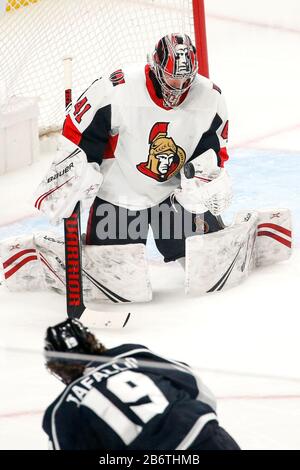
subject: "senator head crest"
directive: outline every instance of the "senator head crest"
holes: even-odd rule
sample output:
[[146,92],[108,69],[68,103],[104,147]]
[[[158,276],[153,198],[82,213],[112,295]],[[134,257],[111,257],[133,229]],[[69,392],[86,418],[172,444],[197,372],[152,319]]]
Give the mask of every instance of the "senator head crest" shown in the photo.
[[147,162],[142,162],[137,165],[137,169],[142,173],[158,181],[162,182],[167,180],[177,173],[184,164],[186,159],[185,151],[175,143],[172,137],[167,137],[169,122],[159,122],[154,124],[149,134],[149,150]]

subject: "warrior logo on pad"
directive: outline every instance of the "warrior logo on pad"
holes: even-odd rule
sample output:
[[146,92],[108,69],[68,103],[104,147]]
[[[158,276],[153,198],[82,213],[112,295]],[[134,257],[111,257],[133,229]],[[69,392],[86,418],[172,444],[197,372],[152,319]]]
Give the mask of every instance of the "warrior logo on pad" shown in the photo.
[[168,122],[157,122],[152,128],[149,135],[149,144],[150,146],[149,150],[147,162],[142,162],[137,165],[137,169],[142,173],[160,182],[168,180],[181,169],[184,164],[186,159],[186,155],[184,150],[174,142],[172,138],[167,136]]

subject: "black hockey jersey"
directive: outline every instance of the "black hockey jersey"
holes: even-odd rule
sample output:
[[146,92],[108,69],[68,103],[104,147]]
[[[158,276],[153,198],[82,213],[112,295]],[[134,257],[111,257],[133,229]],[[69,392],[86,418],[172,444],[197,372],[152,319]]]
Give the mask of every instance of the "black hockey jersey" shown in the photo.
[[43,429],[48,435],[54,449],[93,450],[186,450],[196,442],[207,422],[216,420],[214,397],[188,365],[157,356],[144,346],[127,344],[106,351],[107,361],[103,363],[91,363],[86,369],[85,375],[70,384],[56,400],[46,410],[43,421]]

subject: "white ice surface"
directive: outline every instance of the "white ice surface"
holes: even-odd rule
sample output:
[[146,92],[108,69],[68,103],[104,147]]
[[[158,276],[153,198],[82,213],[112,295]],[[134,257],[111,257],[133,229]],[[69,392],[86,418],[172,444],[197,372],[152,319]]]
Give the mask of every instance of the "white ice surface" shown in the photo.
[[[132,319],[123,331],[97,331],[98,336],[108,347],[127,342],[143,343],[160,354],[193,364],[201,370],[204,380],[217,396],[220,422],[236,439],[244,449],[300,449],[300,344],[299,340],[300,318],[298,291],[300,278],[300,145],[299,90],[300,68],[298,58],[300,47],[300,3],[292,0],[282,3],[265,0],[255,0],[249,12],[242,1],[229,0],[225,12],[222,0],[209,0],[207,4],[208,18],[207,24],[211,75],[226,96],[230,113],[231,129],[231,158],[228,169],[234,180],[235,200],[225,219],[230,221],[234,212],[241,208],[278,207],[290,207],[293,213],[295,244],[293,256],[289,261],[255,271],[244,284],[229,291],[199,298],[187,298],[183,292],[183,273],[176,263],[162,264],[151,243],[149,249],[154,299],[152,303],[131,305]],[[63,298],[49,293],[29,293],[11,294],[1,285],[0,290],[1,331],[0,336],[1,397],[0,406],[0,449],[46,449],[46,438],[41,429],[42,413],[62,388],[61,384],[45,371],[41,352],[46,327],[64,319],[65,305]],[[0,238],[48,227],[46,220],[37,216],[27,200],[52,157],[48,153],[35,166],[0,177]]]
[[[299,277],[300,256],[297,252],[292,261],[259,270],[244,284],[229,291],[200,298],[185,298],[183,292],[183,273],[178,265],[152,263],[152,281],[155,292],[154,299],[150,304],[133,304],[130,309],[133,315],[127,327],[121,331],[97,331],[99,338],[108,346],[126,342],[135,342],[145,344],[156,352],[169,357],[178,358],[201,369],[203,378],[217,396],[220,421],[225,428],[234,435],[243,448],[267,449],[300,448],[299,425],[300,414],[299,340],[299,310],[295,308]],[[2,321],[2,346],[7,347],[2,360],[2,377],[6,377],[2,386],[0,438],[1,448],[44,448],[45,439],[41,430],[41,421],[43,410],[61,389],[61,384],[44,370],[41,353],[43,337],[46,327],[63,319],[64,299],[54,294],[31,293],[11,294],[3,289],[1,293],[1,304],[5,317]],[[31,349],[38,352],[31,355]]]

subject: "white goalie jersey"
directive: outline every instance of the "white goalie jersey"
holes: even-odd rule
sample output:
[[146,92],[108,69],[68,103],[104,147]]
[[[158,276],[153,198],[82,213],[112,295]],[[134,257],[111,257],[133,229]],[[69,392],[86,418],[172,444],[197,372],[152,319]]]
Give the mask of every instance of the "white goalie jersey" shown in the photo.
[[99,162],[104,179],[98,193],[99,197],[114,204],[133,210],[139,210],[157,205],[169,196],[179,185],[180,181],[176,176],[187,161],[194,159],[209,149],[213,149],[216,155],[215,166],[220,168],[228,158],[226,149],[228,126],[226,106],[220,90],[209,80],[201,76],[197,76],[191,88],[183,97],[181,104],[175,108],[166,108],[151,78],[151,70],[149,66],[136,65],[113,72],[109,78],[98,78],[77,101],[65,121],[63,135],[84,151],[89,162]]

